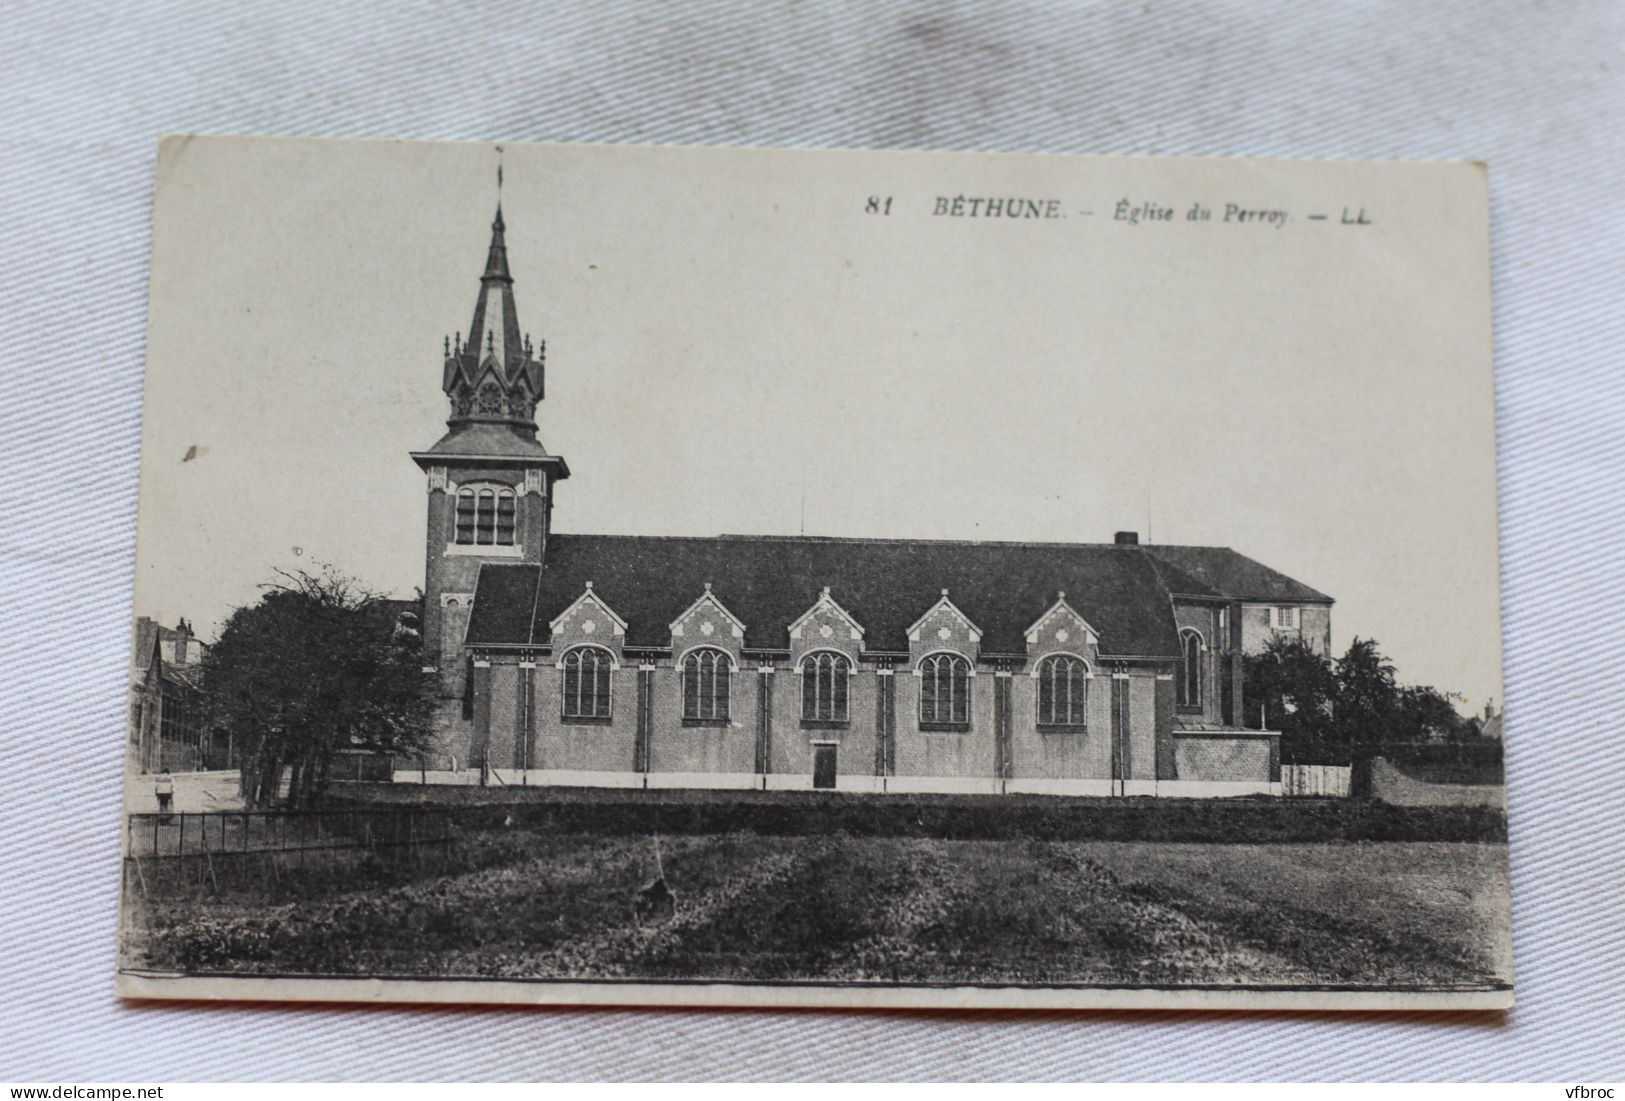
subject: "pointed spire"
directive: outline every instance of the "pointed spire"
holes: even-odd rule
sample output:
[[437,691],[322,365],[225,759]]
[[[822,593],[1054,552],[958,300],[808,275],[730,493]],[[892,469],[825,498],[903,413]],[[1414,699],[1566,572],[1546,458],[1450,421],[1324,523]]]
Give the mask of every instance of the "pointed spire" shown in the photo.
[[454,337],[442,384],[452,406],[450,424],[455,425],[472,420],[504,423],[521,435],[534,436],[537,404],[543,396],[543,363],[519,323],[506,248],[502,192],[502,165],[498,164],[498,192],[487,257],[466,339]]
[[492,227],[492,234],[486,267],[481,279],[485,281],[496,279],[511,283],[512,279],[508,267],[505,243],[505,224],[499,199]]
[[[470,349],[478,359],[487,356],[493,357],[505,383],[512,381],[511,374],[527,357],[522,348],[513,290],[513,281],[508,266],[505,243],[505,226],[499,201],[493,224],[488,257],[470,327]],[[486,342],[478,341],[481,333],[487,336]]]

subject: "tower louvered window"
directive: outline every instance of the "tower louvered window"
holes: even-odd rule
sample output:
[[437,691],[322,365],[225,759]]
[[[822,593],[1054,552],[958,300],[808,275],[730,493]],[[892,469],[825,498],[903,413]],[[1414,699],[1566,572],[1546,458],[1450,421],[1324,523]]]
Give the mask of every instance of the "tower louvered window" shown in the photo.
[[851,663],[845,656],[827,651],[806,656],[801,667],[803,720],[811,722],[845,722],[849,720],[848,684]]
[[505,490],[496,493],[495,510],[495,543],[499,545],[513,545],[515,541],[515,498],[513,492]]
[[579,647],[568,652],[564,657],[561,688],[563,717],[573,719],[609,719],[611,706],[610,683],[613,657],[608,652],[594,647]]
[[1039,668],[1038,725],[1042,727],[1082,727],[1086,721],[1087,689],[1087,668],[1081,660],[1064,654],[1044,659]]
[[965,658],[954,654],[937,654],[926,657],[920,664],[920,720],[922,724],[963,726],[969,724],[969,663]]
[[455,543],[462,545],[514,545],[516,528],[516,496],[512,489],[504,487],[464,487],[458,491],[455,515]]
[[731,658],[722,650],[702,649],[690,653],[685,657],[682,670],[682,694],[683,720],[692,722],[725,721],[729,719]]

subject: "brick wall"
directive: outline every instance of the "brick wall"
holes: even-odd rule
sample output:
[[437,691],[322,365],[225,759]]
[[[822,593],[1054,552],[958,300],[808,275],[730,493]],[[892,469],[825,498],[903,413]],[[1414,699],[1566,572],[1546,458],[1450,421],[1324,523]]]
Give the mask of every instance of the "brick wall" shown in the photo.
[[532,768],[556,770],[628,771],[633,770],[637,714],[637,669],[624,665],[611,675],[611,720],[608,724],[565,722],[561,716],[561,671],[544,659],[534,671],[534,704],[537,728],[535,758]]
[[1202,737],[1183,736],[1175,738],[1175,755],[1179,781],[1242,781],[1267,782],[1271,781],[1271,739],[1255,737],[1238,738]]
[[[727,726],[706,726],[684,725],[682,718],[681,676],[678,667],[663,664],[654,669],[650,716],[650,772],[691,772],[754,773],[758,707],[756,671],[744,668],[730,675],[729,718]],[[633,672],[623,669],[620,676],[631,676]]]
[[462,704],[460,699],[441,699],[437,704],[431,719],[432,736],[424,765],[429,768],[446,769],[467,767],[471,759],[474,736],[473,721],[462,718]]
[[1125,740],[1129,750],[1129,760],[1125,775],[1125,779],[1150,780],[1156,779],[1157,735],[1156,726],[1155,675],[1149,671],[1136,671],[1129,675],[1128,713],[1130,718],[1128,735]]
[[[1178,681],[1174,682],[1176,706],[1180,714],[1211,723],[1220,722],[1220,697],[1217,665],[1223,651],[1229,650],[1220,638],[1218,605],[1176,604],[1174,609],[1177,626],[1182,630],[1188,628],[1197,630],[1203,639],[1200,708],[1194,711],[1178,706]],[[1175,665],[1175,677],[1180,676],[1180,667]]]
[[997,776],[993,700],[993,674],[985,668],[969,679],[971,724],[967,732],[921,731],[919,727],[920,679],[910,671],[899,671],[897,687],[896,770],[897,776],[990,777]]
[[837,776],[873,775],[875,762],[878,677],[874,670],[861,669],[848,680],[849,721],[845,727],[803,727],[802,722],[801,678],[793,668],[780,668],[771,675],[773,729],[771,759],[773,773],[812,777],[814,761],[813,741],[837,743]]
[[[439,667],[441,695],[450,698],[461,694],[463,677],[461,644],[469,610],[465,599],[454,609],[442,607],[443,594],[473,594],[482,562],[540,562],[546,533],[547,516],[546,497],[523,493],[525,479],[523,467],[483,468],[451,465],[445,468],[446,489],[434,488],[427,493],[425,533],[425,574],[423,624],[426,663]],[[523,557],[446,554],[454,539],[455,486],[477,482],[513,486],[517,492],[515,537],[524,550]]]
[[1106,779],[1110,777],[1111,741],[1110,675],[1097,675],[1088,681],[1087,731],[1041,733],[1036,726],[1038,690],[1038,678],[1021,673],[1012,677],[1013,773],[1015,777],[1054,779]]
[[521,735],[517,728],[517,705],[519,697],[519,683],[521,671],[515,662],[494,662],[491,669],[490,688],[491,729],[488,744],[489,764],[493,767],[507,768],[513,766],[516,745],[522,743]]
[[[888,677],[864,667],[848,679],[849,718],[846,724],[805,726],[801,718],[801,678],[792,667],[780,667],[768,676],[745,664],[730,677],[730,718],[726,725],[685,725],[682,718],[680,669],[667,660],[643,674],[636,663],[624,662],[611,676],[611,715],[608,722],[566,722],[560,712],[561,673],[551,658],[541,658],[533,668],[519,665],[519,657],[498,653],[488,665],[476,666],[474,720],[462,720],[459,701],[446,701],[436,718],[440,767],[476,767],[483,747],[493,767],[560,771],[636,773],[640,676],[648,675],[648,773],[745,776],[758,774],[760,686],[765,679],[771,699],[770,772],[776,776],[812,778],[815,743],[836,743],[838,778],[874,777],[878,772],[881,685],[895,684],[894,775],[900,778],[995,779],[1000,775],[995,724],[995,686],[1001,681],[1010,687],[1011,778],[1047,780],[1105,780],[1111,778],[1114,683],[1120,693],[1126,779],[1168,778],[1168,701],[1172,684],[1152,666],[1136,668],[1120,679],[1101,673],[1090,680],[1086,729],[1041,734],[1035,726],[1038,680],[1022,670],[1004,678],[983,667],[972,677],[969,731],[923,731],[918,727],[920,679],[905,668]],[[1223,769],[1187,750],[1181,759],[1202,773]],[[521,687],[530,684],[528,706]]]

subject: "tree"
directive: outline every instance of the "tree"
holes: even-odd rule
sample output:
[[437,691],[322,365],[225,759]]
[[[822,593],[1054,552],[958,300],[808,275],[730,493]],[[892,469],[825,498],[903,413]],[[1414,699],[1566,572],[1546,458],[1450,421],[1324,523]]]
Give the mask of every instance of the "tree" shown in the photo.
[[235,610],[203,661],[203,687],[212,718],[244,747],[241,791],[253,806],[275,801],[284,768],[290,770],[289,805],[305,808],[321,801],[334,753],[343,748],[390,754],[416,754],[428,740],[432,698],[422,675],[421,642],[412,616],[402,616],[402,602],[385,600],[324,566],[319,574],[285,572],[257,603]]
[[1251,719],[1261,711],[1265,727],[1282,732],[1282,758],[1297,763],[1346,763],[1360,757],[1409,752],[1421,747],[1443,743],[1468,749],[1482,748],[1477,726],[1459,714],[1452,697],[1430,686],[1401,686],[1394,667],[1372,639],[1356,638],[1342,657],[1330,662],[1298,638],[1273,638],[1262,652],[1245,656],[1244,696]]
[[1259,653],[1244,657],[1244,699],[1249,719],[1261,712],[1265,728],[1282,731],[1282,757],[1290,761],[1317,761],[1344,756],[1346,749],[1339,741],[1333,718],[1339,683],[1330,662],[1300,638],[1276,637]]
[[1429,686],[1406,686],[1399,690],[1390,737],[1394,741],[1410,744],[1455,744],[1480,740],[1480,728],[1475,721],[1462,716],[1448,696]]
[[1394,666],[1380,653],[1374,640],[1355,637],[1342,658],[1336,662],[1337,691],[1336,717],[1340,743],[1352,749],[1391,741],[1398,705],[1398,689]]

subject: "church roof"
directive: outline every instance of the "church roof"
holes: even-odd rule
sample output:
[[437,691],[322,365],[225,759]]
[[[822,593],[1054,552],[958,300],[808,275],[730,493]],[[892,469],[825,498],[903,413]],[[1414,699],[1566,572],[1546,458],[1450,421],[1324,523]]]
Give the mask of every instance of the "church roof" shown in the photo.
[[475,422],[457,424],[426,452],[415,454],[442,458],[449,457],[545,459],[562,460],[549,454],[533,435],[501,423]]
[[789,625],[817,601],[824,587],[865,629],[866,650],[907,652],[907,628],[947,590],[954,604],[983,631],[983,653],[1024,654],[1026,628],[1055,603],[1059,592],[1099,632],[1101,653],[1111,656],[1175,657],[1179,649],[1168,588],[1143,547],[1109,545],[733,536],[698,538],[554,534],[548,541],[546,565],[483,565],[466,639],[468,646],[546,644],[549,623],[592,583],[595,595],[627,621],[627,646],[661,648],[670,645],[669,625],[710,582],[717,598],[746,624],[745,646],[762,649],[786,649]]
[[1181,597],[1194,597],[1206,600],[1221,601],[1229,599],[1205,582],[1167,560],[1152,554],[1151,561],[1170,593]]
[[[1333,598],[1227,547],[1167,545],[1157,544],[1143,547],[1165,568],[1170,590],[1183,595],[1215,595],[1234,600],[1268,602],[1333,603]],[[1201,587],[1190,591],[1184,588],[1193,580]]]

